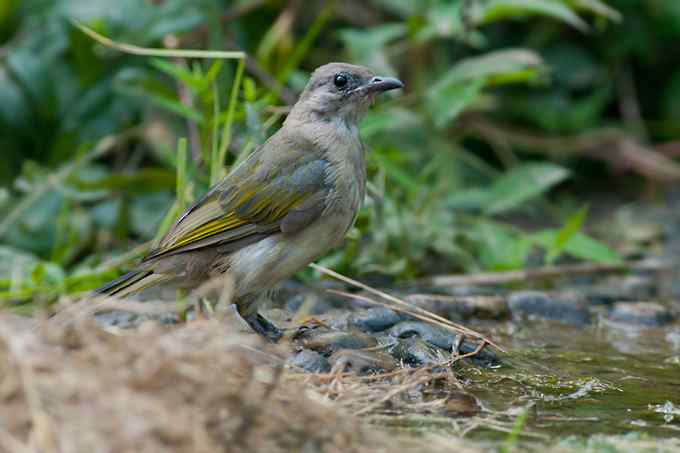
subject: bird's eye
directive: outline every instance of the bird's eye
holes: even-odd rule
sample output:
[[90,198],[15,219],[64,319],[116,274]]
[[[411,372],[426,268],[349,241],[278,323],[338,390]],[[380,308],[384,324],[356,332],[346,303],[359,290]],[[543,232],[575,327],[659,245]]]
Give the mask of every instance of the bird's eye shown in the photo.
[[337,74],[334,78],[334,85],[339,88],[342,88],[346,86],[348,82],[347,76],[343,74]]

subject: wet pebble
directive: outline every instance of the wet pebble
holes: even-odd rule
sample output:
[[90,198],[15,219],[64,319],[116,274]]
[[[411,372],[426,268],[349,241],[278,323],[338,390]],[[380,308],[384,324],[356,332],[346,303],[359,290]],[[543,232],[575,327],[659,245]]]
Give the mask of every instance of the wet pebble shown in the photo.
[[609,320],[629,324],[652,327],[662,326],[667,324],[673,320],[673,316],[668,308],[658,303],[652,302],[621,302],[615,304],[608,316]]
[[589,322],[590,318],[590,314],[587,308],[587,301],[582,296],[575,292],[552,295],[544,292],[536,291],[519,291],[511,294],[508,299],[508,304],[513,317],[518,318],[522,318],[552,320],[574,325],[583,325]]
[[503,297],[495,295],[456,296],[429,294],[415,294],[407,297],[409,302],[422,308],[446,318],[456,320],[472,318],[487,319],[500,319],[504,318],[509,314],[507,302]]
[[479,403],[475,397],[469,393],[457,391],[452,391],[448,396],[444,405],[444,414],[450,416],[472,416],[478,414],[481,408]]
[[305,349],[311,349],[325,355],[329,355],[340,349],[361,349],[373,347],[378,345],[377,339],[363,332],[356,330],[342,331],[334,330],[323,327],[301,327],[293,334],[292,339],[295,344]]
[[424,322],[418,321],[403,321],[388,329],[387,334],[393,337],[403,339],[413,337],[418,337],[430,344],[445,350],[450,351],[457,338],[457,335],[440,328]]
[[171,312],[154,315],[144,315],[123,311],[111,311],[102,313],[95,314],[95,320],[103,327],[116,327],[122,329],[126,329],[137,328],[142,324],[149,321],[164,325],[170,325],[179,323],[179,316],[175,313]]
[[386,307],[375,307],[364,310],[361,310],[351,313],[347,320],[349,325],[357,328],[363,331],[374,332],[380,332],[394,325],[403,319],[403,316],[397,312]]
[[293,313],[287,310],[274,308],[274,309],[261,310],[260,314],[273,324],[280,328],[285,328],[290,326],[293,317]]
[[[501,361],[488,344],[485,348],[473,355],[464,359],[466,361],[480,367],[487,368],[497,368],[503,365]],[[468,354],[476,351],[478,347],[478,343],[466,340],[465,339],[459,347],[458,351],[460,355]]]
[[334,308],[332,303],[326,298],[322,297],[319,293],[311,291],[307,291],[297,294],[291,295],[285,303],[285,308],[292,313],[310,315],[317,315],[326,313]]
[[461,304],[469,313],[468,317],[480,319],[505,319],[509,314],[509,310],[507,301],[504,297],[498,296],[468,296],[470,297],[461,298]]
[[397,368],[398,364],[394,358],[390,355],[381,351],[370,351],[342,349],[333,353],[329,359],[333,371],[350,372],[361,374],[373,373],[387,371],[391,371]]
[[407,365],[415,367],[426,365],[432,365],[445,362],[448,359],[443,351],[417,337],[411,337],[400,340],[389,349],[389,353],[397,360]]
[[133,328],[138,326],[140,324],[139,315],[130,312],[116,311],[101,313],[95,315],[95,319],[102,327],[117,327],[123,329]]
[[623,277],[618,276],[608,278],[596,286],[588,287],[584,294],[586,298],[595,304],[611,305],[617,302],[626,301],[631,301],[648,300],[656,297],[658,293],[657,283],[653,277],[645,275],[631,275]]
[[674,329],[669,331],[666,335],[666,339],[672,346],[674,350],[680,350],[680,328],[676,328]]
[[289,365],[295,368],[301,369],[310,373],[326,373],[330,371],[331,366],[327,358],[315,351],[304,349],[289,357],[286,362]]
[[496,287],[490,286],[456,286],[452,287],[447,287],[443,288],[444,292],[452,296],[460,297],[479,296],[491,296],[498,295],[502,290]]

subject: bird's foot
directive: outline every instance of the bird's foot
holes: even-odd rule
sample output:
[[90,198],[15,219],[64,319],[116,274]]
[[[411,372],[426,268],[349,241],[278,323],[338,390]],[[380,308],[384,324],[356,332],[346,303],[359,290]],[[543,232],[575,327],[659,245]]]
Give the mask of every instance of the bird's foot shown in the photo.
[[253,330],[264,337],[269,341],[273,343],[277,343],[283,335],[283,332],[260,314],[257,312],[244,318]]

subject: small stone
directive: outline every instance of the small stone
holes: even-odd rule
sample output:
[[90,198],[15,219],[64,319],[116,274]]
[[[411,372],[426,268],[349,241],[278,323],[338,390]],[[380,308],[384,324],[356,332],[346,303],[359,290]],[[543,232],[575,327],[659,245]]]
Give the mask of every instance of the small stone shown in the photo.
[[392,356],[380,351],[370,351],[342,349],[333,353],[329,359],[332,366],[333,371],[348,372],[354,372],[358,374],[363,374],[387,371],[391,371],[397,368],[398,364]]
[[[484,348],[475,354],[464,359],[466,361],[480,367],[493,369],[498,368],[502,365],[501,361],[491,349],[488,345]],[[463,341],[458,350],[459,354],[462,355],[471,353],[477,350],[478,344],[471,341],[467,340]]]
[[457,335],[440,328],[424,322],[418,321],[403,321],[391,327],[387,333],[393,337],[402,339],[412,337],[417,337],[431,344],[447,351],[450,351],[457,338]]
[[658,303],[652,302],[633,302],[631,303],[622,302],[614,304],[608,318],[612,321],[642,326],[655,327],[666,325],[673,320],[673,316],[668,308]]
[[666,335],[666,339],[672,346],[674,350],[680,350],[680,328],[676,328],[674,329],[669,331]]
[[453,287],[447,287],[443,290],[448,294],[452,296],[460,297],[481,296],[490,296],[497,295],[499,292],[498,288],[487,286],[457,286]]
[[468,316],[479,319],[501,319],[506,318],[509,314],[508,304],[505,298],[498,296],[470,296],[461,299],[461,304],[467,306],[471,314]]
[[285,308],[289,311],[297,315],[317,315],[326,313],[333,309],[333,305],[325,298],[321,297],[317,292],[309,291],[305,291],[305,292],[292,295],[290,297],[285,304]]
[[322,323],[332,329],[339,330],[347,330],[350,326],[349,320],[352,312],[345,310],[339,310],[333,309],[328,312],[321,315],[317,317]]
[[116,327],[120,329],[127,329],[136,328],[145,323],[151,323],[163,325],[173,325],[179,323],[179,316],[173,312],[161,313],[152,315],[132,313],[125,311],[112,311],[108,312],[100,313],[95,314],[95,320],[103,327]]
[[431,312],[450,319],[465,319],[469,318],[490,319],[500,319],[505,317],[509,314],[507,303],[503,297],[490,295],[456,296],[429,294],[415,294],[407,297],[409,302]]
[[468,417],[478,414],[481,408],[479,403],[475,397],[468,393],[459,391],[453,391],[449,393],[444,405],[444,411],[445,415],[454,416],[464,416]]
[[620,286],[627,296],[640,300],[650,299],[658,296],[658,286],[654,278],[655,277],[644,275],[628,275],[630,276],[623,277],[620,282]]
[[603,281],[592,290],[618,297],[614,302],[647,300],[657,297],[658,293],[658,285],[654,276],[644,275],[630,275],[626,276],[621,276],[609,277]]
[[357,328],[363,331],[374,332],[380,332],[390,327],[399,322],[403,318],[400,314],[386,307],[374,307],[372,308],[351,313],[348,319],[348,324]]
[[278,327],[283,328],[290,327],[293,316],[293,312],[292,314],[289,310],[273,308],[275,309],[261,310],[259,314]]
[[363,349],[377,346],[378,342],[375,338],[367,334],[357,330],[343,331],[339,331],[321,327],[303,327],[293,334],[292,340],[299,346],[305,349],[311,349],[327,356],[341,349]]
[[552,320],[574,325],[582,325],[588,323],[590,319],[590,314],[587,309],[587,304],[585,298],[574,292],[552,295],[543,292],[535,291],[519,291],[511,294],[508,300],[508,304],[513,317],[518,318],[522,318]]
[[127,329],[136,327],[141,323],[140,316],[134,313],[123,311],[112,311],[108,312],[95,314],[95,320],[103,327],[117,327],[123,329]]
[[427,365],[433,365],[446,362],[447,358],[443,352],[439,349],[417,337],[410,337],[398,341],[389,351],[389,352],[395,359],[408,365],[415,367]]
[[315,351],[304,349],[289,357],[286,361],[287,364],[295,368],[304,370],[305,372],[314,373],[326,373],[330,371],[331,367],[329,361],[322,355]]

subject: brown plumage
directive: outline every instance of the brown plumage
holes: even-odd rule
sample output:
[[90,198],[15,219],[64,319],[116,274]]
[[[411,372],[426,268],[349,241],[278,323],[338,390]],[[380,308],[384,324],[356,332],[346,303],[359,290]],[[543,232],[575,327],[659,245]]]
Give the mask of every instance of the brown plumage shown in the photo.
[[234,280],[234,300],[241,315],[258,332],[275,340],[281,333],[257,313],[258,296],[340,243],[354,222],[365,193],[365,173],[364,150],[359,137],[358,124],[378,92],[403,87],[397,79],[375,76],[368,68],[342,63],[330,63],[317,69],[280,129],[179,218],[157,247],[148,254],[134,271],[99,289],[99,293],[124,297],[166,281],[189,289],[225,272]]

